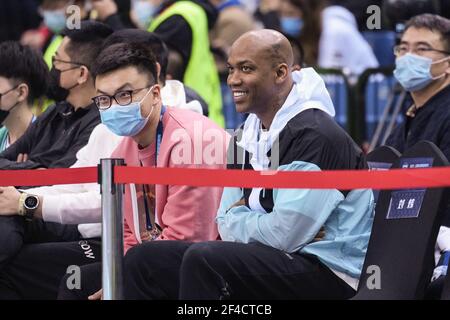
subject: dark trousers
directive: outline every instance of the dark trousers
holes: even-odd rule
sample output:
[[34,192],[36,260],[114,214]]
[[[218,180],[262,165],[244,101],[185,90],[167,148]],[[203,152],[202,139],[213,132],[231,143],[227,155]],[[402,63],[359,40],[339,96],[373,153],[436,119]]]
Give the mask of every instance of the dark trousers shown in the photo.
[[0,216],[0,272],[16,256],[25,244],[48,242],[54,242],[75,241],[80,240],[80,236],[77,225],[63,225],[58,223],[46,222],[40,219],[36,219],[30,222],[25,221],[23,217],[15,215],[17,216]]
[[0,300],[9,299],[56,299],[61,280],[66,275],[72,276],[64,284],[69,288],[71,288],[77,283],[74,277],[78,277],[81,284],[83,280],[82,274],[74,269],[93,262],[101,261],[101,242],[97,240],[82,240],[77,242],[54,242],[24,245],[21,251],[0,274]]
[[72,289],[67,286],[67,281],[69,281],[70,275],[67,274],[61,279],[57,298],[59,300],[86,300],[89,296],[93,294],[102,288],[102,266],[101,262],[92,263],[84,265],[80,267],[81,273],[81,285],[79,289]]
[[257,243],[245,244],[219,241],[196,243],[190,243],[179,241],[155,241],[139,245],[129,250],[125,257],[124,265],[125,295],[126,299],[349,299],[356,292],[314,256],[302,254],[291,254]]
[[66,274],[68,266],[74,265],[78,266],[100,260],[100,242],[81,240],[77,225],[65,225],[37,220],[28,223],[21,216],[12,216],[10,217],[0,217],[0,300],[5,299],[55,299],[56,297],[61,278]]

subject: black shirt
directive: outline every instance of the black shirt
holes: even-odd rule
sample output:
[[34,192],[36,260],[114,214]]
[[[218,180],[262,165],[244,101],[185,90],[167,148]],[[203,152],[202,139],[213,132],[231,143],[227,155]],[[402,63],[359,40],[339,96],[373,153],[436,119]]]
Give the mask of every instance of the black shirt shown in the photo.
[[427,101],[422,107],[417,110],[414,117],[407,116],[403,124],[395,128],[387,140],[385,144],[395,148],[401,153],[414,145],[421,140],[427,140],[432,142],[438,146],[450,162],[450,84]]
[[[100,123],[100,117],[98,109],[92,104],[85,108],[81,108],[75,111],[73,107],[67,102],[62,102],[50,107],[32,123],[22,137],[0,154],[0,169],[25,169],[46,168],[69,167],[76,162],[76,154],[79,149],[86,145],[91,133],[95,126]],[[21,163],[16,163],[17,157],[20,153],[28,155],[28,161]]]
[[[308,109],[298,114],[289,121],[279,134],[278,165],[287,165],[296,161],[300,161],[315,164],[322,170],[353,170],[363,168],[364,164],[361,151],[349,135],[337,124],[333,118],[324,112],[318,109]],[[253,156],[236,144],[241,139],[242,133],[242,127],[236,131],[228,150],[228,169],[235,169],[254,170],[249,160]],[[263,208],[270,213],[273,209],[274,203],[272,189],[266,189],[260,192],[259,200]],[[247,207],[252,189],[244,188],[243,192]],[[340,191],[346,196],[349,191]],[[271,159],[271,149],[268,154],[269,159]]]
[[[422,107],[417,110],[414,117],[406,116],[404,123],[397,127],[391,134],[385,144],[395,148],[402,153],[407,149],[411,147],[421,140],[427,140],[433,142],[443,153],[450,162],[450,84],[427,101]],[[444,218],[443,225],[450,227],[450,206]]]

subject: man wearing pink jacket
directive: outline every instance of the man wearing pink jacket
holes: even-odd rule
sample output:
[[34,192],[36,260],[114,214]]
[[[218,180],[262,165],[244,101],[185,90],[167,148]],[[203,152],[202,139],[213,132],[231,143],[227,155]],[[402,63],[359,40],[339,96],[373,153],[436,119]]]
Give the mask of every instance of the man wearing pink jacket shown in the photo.
[[[204,116],[193,112],[162,105],[160,91],[160,87],[157,83],[158,68],[152,53],[140,44],[115,44],[103,50],[97,59],[93,71],[98,95],[93,99],[100,111],[102,123],[117,135],[125,137],[111,156],[115,158],[123,158],[128,166],[184,168],[205,168],[214,169],[226,167],[226,150],[229,138],[226,132]],[[218,209],[223,188],[131,184],[126,186],[124,201],[124,232],[125,252],[131,247],[147,241],[160,240],[184,240],[193,242],[217,239],[218,234],[215,222],[215,216]],[[101,266],[99,262],[81,267],[81,290],[67,288],[65,278],[61,282],[59,299],[97,299],[101,297]]]

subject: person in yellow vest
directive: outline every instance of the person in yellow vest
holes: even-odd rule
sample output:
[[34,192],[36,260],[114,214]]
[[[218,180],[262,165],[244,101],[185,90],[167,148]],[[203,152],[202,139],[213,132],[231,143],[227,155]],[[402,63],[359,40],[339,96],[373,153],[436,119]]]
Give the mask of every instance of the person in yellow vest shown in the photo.
[[169,70],[171,61],[181,60],[181,71],[177,80],[181,81],[187,86],[195,90],[209,104],[209,117],[224,128],[224,119],[222,111],[222,101],[219,76],[210,47],[208,31],[213,27],[217,17],[217,9],[207,0],[178,1],[174,0],[133,0],[132,4],[133,18],[141,28],[146,28],[151,32],[157,33],[168,46],[170,51]]

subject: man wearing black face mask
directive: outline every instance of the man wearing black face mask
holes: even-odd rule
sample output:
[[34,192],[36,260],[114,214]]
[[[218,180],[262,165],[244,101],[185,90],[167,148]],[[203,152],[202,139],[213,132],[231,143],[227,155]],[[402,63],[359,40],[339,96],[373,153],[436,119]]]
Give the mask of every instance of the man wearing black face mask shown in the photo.
[[22,136],[28,127],[35,118],[31,110],[33,100],[45,94],[48,77],[48,70],[41,56],[30,48],[21,45],[17,42],[8,41],[0,43],[0,126],[3,125],[0,129],[0,152],[4,150]]
[[26,169],[45,168],[68,167],[76,161],[76,152],[86,144],[93,129],[100,121],[98,109],[92,103],[91,99],[95,94],[94,84],[89,69],[99,51],[104,39],[112,32],[111,28],[104,24],[92,21],[82,21],[80,29],[68,30],[63,31],[64,38],[62,43],[53,59],[53,67],[51,71],[50,91],[53,98],[57,98],[58,102],[46,110],[30,127],[25,134],[7,149],[0,154],[0,169]]
[[34,99],[44,95],[46,90],[48,78],[48,71],[44,61],[41,56],[30,48],[21,45],[17,42],[8,41],[0,43],[0,126],[3,125],[0,129],[0,152],[4,150],[19,139],[25,132],[35,117],[31,111],[32,104]]

